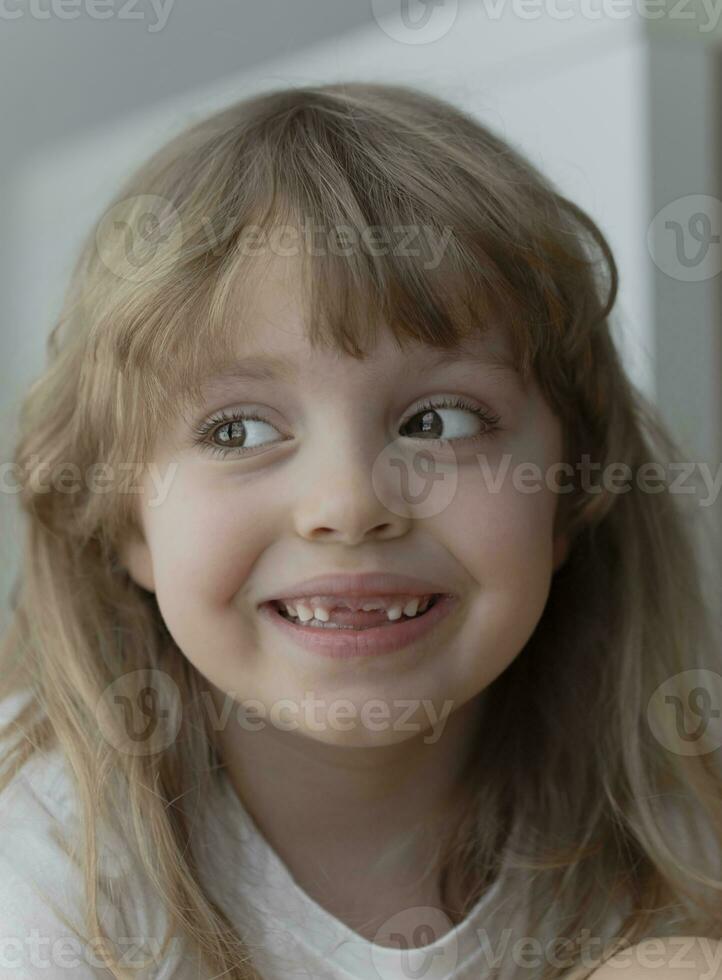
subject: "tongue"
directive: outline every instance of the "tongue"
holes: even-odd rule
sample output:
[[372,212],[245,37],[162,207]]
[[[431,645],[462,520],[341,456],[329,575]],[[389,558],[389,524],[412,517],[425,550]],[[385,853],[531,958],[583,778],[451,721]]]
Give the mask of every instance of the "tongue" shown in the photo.
[[340,607],[329,611],[329,622],[343,626],[370,627],[398,622],[399,620],[393,621],[389,619],[385,611],[381,609],[370,611],[355,611]]

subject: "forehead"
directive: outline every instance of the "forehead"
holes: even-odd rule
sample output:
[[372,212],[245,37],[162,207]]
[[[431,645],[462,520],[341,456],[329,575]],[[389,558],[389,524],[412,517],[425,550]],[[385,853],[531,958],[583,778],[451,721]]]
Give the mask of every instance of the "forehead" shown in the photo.
[[201,379],[206,386],[217,380],[273,380],[292,381],[305,372],[316,370],[331,370],[340,363],[359,362],[359,371],[371,374],[392,373],[402,367],[409,371],[432,364],[440,366],[459,363],[480,364],[515,373],[509,334],[495,321],[479,322],[478,330],[469,331],[452,347],[398,338],[388,323],[376,324],[375,342],[359,360],[332,347],[311,344],[308,335],[304,292],[298,263],[291,258],[275,256],[264,264],[252,282],[246,280],[232,292],[228,310],[232,335],[227,363],[215,366]]

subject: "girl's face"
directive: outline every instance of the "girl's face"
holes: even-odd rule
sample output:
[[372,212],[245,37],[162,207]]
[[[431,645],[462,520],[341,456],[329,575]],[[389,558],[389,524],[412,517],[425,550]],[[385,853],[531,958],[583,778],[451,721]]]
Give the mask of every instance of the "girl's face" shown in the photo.
[[[302,330],[291,267],[274,257],[271,272],[258,287],[238,345],[238,369],[250,358],[286,361],[284,374],[218,379],[208,385],[203,401],[156,438],[154,463],[170,480],[166,495],[159,498],[146,477],[140,510],[143,538],[128,541],[122,556],[134,581],[155,593],[159,609],[178,647],[206,679],[215,699],[226,694],[255,711],[247,729],[270,723],[325,742],[353,745],[389,744],[422,732],[481,693],[520,653],[542,615],[554,570],[565,557],[566,541],[554,531],[557,494],[545,478],[548,468],[562,459],[562,427],[533,384],[525,390],[517,374],[497,362],[509,354],[502,332],[491,332],[470,342],[471,355],[438,364],[439,350],[416,344],[400,352],[387,330],[366,361],[311,348]],[[381,571],[427,579],[456,597],[446,615],[409,645],[388,653],[340,659],[309,651],[263,612],[262,601],[287,594],[302,580],[323,574]],[[194,441],[206,421],[211,421],[201,446]],[[258,416],[237,426],[233,416]]]

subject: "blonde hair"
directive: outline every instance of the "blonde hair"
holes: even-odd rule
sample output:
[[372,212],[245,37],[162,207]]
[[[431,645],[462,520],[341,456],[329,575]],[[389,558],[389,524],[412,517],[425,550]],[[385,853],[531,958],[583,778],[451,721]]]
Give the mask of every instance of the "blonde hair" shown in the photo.
[[[372,250],[302,252],[309,339],[361,358],[382,322],[398,337],[449,348],[493,320],[508,328],[518,371],[535,379],[563,425],[567,459],[627,463],[635,474],[645,462],[681,459],[678,447],[624,371],[608,328],[619,280],[610,247],[594,222],[515,151],[482,124],[442,100],[400,85],[341,83],[268,92],[237,103],[194,124],[149,158],[112,201],[113,217],[137,228],[151,201],[159,233],[139,272],[101,222],[87,237],[48,345],[49,364],[24,397],[14,461],[27,476],[19,499],[28,521],[24,555],[1,652],[0,695],[29,687],[33,696],[8,731],[20,734],[4,756],[3,787],[33,753],[58,745],[69,762],[83,814],[86,928],[98,937],[98,821],[122,810],[128,842],[177,928],[216,974],[237,980],[257,977],[242,938],[202,885],[189,842],[194,813],[223,760],[200,701],[203,680],[174,644],[152,596],[132,581],[118,558],[122,542],[138,530],[132,495],[121,481],[104,493],[39,492],[32,476],[72,461],[82,473],[99,461],[122,473],[122,461],[149,462],[155,433],[171,421],[204,375],[232,356],[242,289],[260,269],[259,257],[243,247],[243,229],[309,221],[321,229],[414,226],[443,257],[434,268],[422,254],[373,254]],[[461,913],[467,912],[504,865],[514,869],[517,897],[527,903],[531,936],[543,922],[558,936],[597,923],[610,895],[624,911],[622,937],[630,942],[663,932],[670,910],[676,913],[675,932],[722,938],[721,883],[702,844],[704,833],[722,851],[722,778],[718,758],[703,741],[695,755],[670,751],[655,737],[647,715],[651,696],[671,677],[687,713],[690,668],[718,669],[713,621],[705,604],[690,520],[669,492],[587,493],[575,479],[574,493],[560,498],[560,515],[573,542],[533,637],[495,682],[464,786],[465,813],[438,854],[442,882],[461,881]],[[124,674],[151,668],[167,673],[181,692],[180,708],[157,722],[179,728],[164,752],[126,755],[98,733],[97,705],[108,686]],[[685,829],[690,840],[682,858],[676,840]],[[110,957],[114,977],[131,975]],[[561,977],[567,967],[551,966],[545,977]]]

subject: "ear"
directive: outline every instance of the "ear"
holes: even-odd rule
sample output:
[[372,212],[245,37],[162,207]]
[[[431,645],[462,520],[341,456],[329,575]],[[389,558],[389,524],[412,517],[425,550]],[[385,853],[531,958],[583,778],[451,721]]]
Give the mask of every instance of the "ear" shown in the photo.
[[155,592],[154,574],[150,549],[141,532],[133,531],[120,548],[119,556],[121,564],[127,571],[133,581],[140,586],[150,592]]

